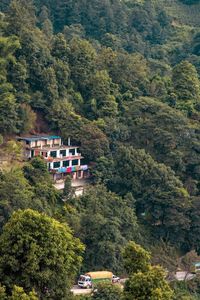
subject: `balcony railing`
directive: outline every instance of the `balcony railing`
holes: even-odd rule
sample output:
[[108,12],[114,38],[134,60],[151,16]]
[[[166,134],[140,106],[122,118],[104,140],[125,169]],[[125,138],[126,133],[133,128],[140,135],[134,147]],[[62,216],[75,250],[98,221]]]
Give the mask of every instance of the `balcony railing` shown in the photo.
[[84,171],[88,170],[88,165],[82,165],[80,166],[76,165],[78,166],[64,167],[54,168],[50,170],[50,172],[55,173],[55,172],[62,173],[71,173],[79,171]]
[[55,148],[63,146],[60,144],[52,144],[54,145],[46,144],[48,145],[43,145],[33,146],[27,145],[29,148],[36,149],[51,148]]
[[71,158],[75,157],[73,158],[78,157],[82,156],[81,155],[81,153],[77,153],[73,154],[70,154],[65,156],[61,155],[59,155],[55,157],[50,156],[48,157],[43,157],[49,161],[53,161],[55,159],[60,159]]

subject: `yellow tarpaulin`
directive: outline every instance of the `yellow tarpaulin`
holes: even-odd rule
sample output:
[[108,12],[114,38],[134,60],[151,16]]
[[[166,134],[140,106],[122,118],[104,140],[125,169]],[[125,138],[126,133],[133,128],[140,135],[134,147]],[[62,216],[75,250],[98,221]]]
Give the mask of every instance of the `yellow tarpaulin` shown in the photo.
[[113,275],[113,273],[108,271],[99,271],[97,272],[90,272],[85,274],[86,276],[90,276],[92,280],[93,279],[108,278],[110,278],[111,279]]

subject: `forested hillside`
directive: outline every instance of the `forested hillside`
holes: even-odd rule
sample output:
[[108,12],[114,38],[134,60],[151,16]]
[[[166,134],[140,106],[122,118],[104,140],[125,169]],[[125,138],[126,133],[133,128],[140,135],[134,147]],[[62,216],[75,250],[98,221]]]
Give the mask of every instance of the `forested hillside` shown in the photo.
[[[190,282],[167,284],[163,269],[150,264],[161,264],[170,274],[183,266],[180,259],[191,260],[190,255],[199,262],[200,246],[200,44],[200,0],[47,0],[0,0],[0,156],[10,156],[9,168],[1,168],[0,179],[0,292],[1,299],[74,299],[69,293],[70,286],[78,273],[94,270],[111,270],[129,278],[123,293],[115,287],[101,286],[91,299],[130,299],[169,300],[200,299],[200,282],[198,276]],[[74,196],[68,181],[63,192],[59,192],[55,189],[42,159],[36,158],[29,162],[23,162],[20,145],[15,142],[15,136],[50,132],[61,135],[65,142],[70,136],[73,144],[77,144],[91,169],[91,182],[86,192],[77,200]],[[140,258],[138,269],[130,263]],[[141,292],[143,285],[146,289],[145,295]],[[147,278],[152,278],[152,287]],[[136,245],[141,244],[147,251]]]

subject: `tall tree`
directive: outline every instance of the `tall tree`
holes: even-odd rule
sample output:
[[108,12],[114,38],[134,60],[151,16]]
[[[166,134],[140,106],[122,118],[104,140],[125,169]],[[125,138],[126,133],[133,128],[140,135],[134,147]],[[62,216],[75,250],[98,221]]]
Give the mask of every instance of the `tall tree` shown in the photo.
[[103,70],[101,71],[97,71],[91,79],[90,82],[90,91],[89,95],[91,99],[91,109],[94,115],[94,116],[99,117],[115,117],[118,111],[117,110],[118,105],[116,101],[117,92],[117,85],[113,84],[111,79],[108,74],[107,71]]
[[81,92],[87,94],[87,87],[89,83],[89,78],[94,74],[95,64],[96,52],[92,45],[86,40],[76,39],[75,38],[71,41],[70,45],[70,49],[69,62],[71,70],[71,77],[74,82],[76,86],[80,91]]
[[141,272],[136,273],[131,276],[125,284],[124,293],[124,299],[127,300],[133,300],[131,299],[140,300],[172,300],[173,298],[173,292],[169,286],[169,285],[165,279],[165,274],[164,270],[160,267],[156,266],[158,267],[151,267],[150,266],[149,271],[143,273]]
[[[9,82],[8,77],[9,63],[16,63],[15,55],[15,51],[20,48],[20,44],[18,39],[14,36],[4,37],[4,33],[0,33],[0,132],[4,134],[9,133],[17,132],[17,107],[14,89],[12,84]],[[3,18],[1,21],[3,25],[4,31],[6,26]]]
[[26,291],[30,291],[34,288],[39,297],[43,299],[50,298],[57,300],[66,297],[73,279],[80,266],[82,253],[84,248],[78,239],[74,238],[68,226],[48,217],[44,214],[40,214],[29,209],[29,210],[15,212],[9,221],[5,226],[2,234],[0,237],[1,252],[0,265],[0,279],[3,284],[10,288],[15,284],[23,287]]
[[150,263],[150,259],[151,257],[149,252],[144,249],[139,245],[132,241],[130,241],[126,246],[123,253],[123,260],[126,271],[128,275],[130,275],[134,273],[142,272],[146,272],[148,270]]
[[123,195],[131,191],[136,201],[137,214],[144,222],[151,226],[157,237],[168,238],[172,241],[177,243],[177,232],[183,232],[179,235],[180,241],[178,242],[184,242],[184,230],[189,227],[189,220],[187,216],[187,209],[189,206],[189,197],[188,192],[184,189],[183,185],[170,168],[153,160],[152,157],[143,150],[140,150],[129,147],[122,146],[117,149],[115,159],[115,169],[111,183],[111,188]]
[[199,135],[198,130],[195,130],[199,125],[190,122],[186,116],[182,113],[155,99],[144,97],[137,99],[135,99],[133,103],[129,102],[124,107],[125,109],[123,114],[122,123],[120,127],[120,136],[119,138],[121,142],[131,144],[133,147],[138,148],[145,149],[147,153],[150,153],[154,159],[165,164],[165,165],[170,166],[183,181],[189,175],[193,179],[199,178],[197,165],[199,165],[198,145]]
[[0,211],[1,215],[0,222],[0,229],[2,229],[2,226],[7,222],[11,215],[15,210],[22,209],[32,208],[33,209],[51,214],[56,202],[58,198],[58,193],[53,186],[49,178],[49,174],[45,174],[46,170],[46,165],[45,167],[45,171],[42,171],[42,169],[37,169],[31,165],[28,164],[24,169],[25,177],[21,169],[13,169],[8,172],[4,172],[0,178]]
[[7,17],[9,24],[8,28],[8,32],[17,35],[21,35],[24,31],[28,30],[32,30],[35,26],[36,22],[35,8],[32,0],[12,0],[9,7],[9,13],[8,11]]
[[150,266],[150,254],[139,245],[138,245],[133,242],[129,242],[125,247],[123,256],[124,258],[125,267],[130,278],[125,282],[124,293],[124,299],[127,300],[135,299],[136,300],[169,300],[173,299],[173,293],[169,285],[165,279],[165,272],[161,267],[157,266]]
[[199,81],[197,72],[195,68],[192,64],[187,61],[182,61],[182,62],[174,67],[173,71],[172,80],[174,88],[174,91],[177,96],[177,107],[181,107],[180,108],[189,112],[193,109],[195,104],[199,102],[200,98],[200,83]]
[[98,158],[102,156],[103,156],[109,152],[109,143],[108,139],[101,129],[99,129],[96,125],[92,123],[88,123],[88,124],[83,125],[80,131],[80,135],[81,149],[84,155],[88,161],[94,161]]
[[103,185],[98,185],[88,189],[86,193],[81,198],[80,196],[78,203],[76,199],[71,200],[71,204],[75,207],[78,212],[80,219],[80,225],[77,234],[86,246],[84,261],[84,269],[86,270],[91,269],[98,270],[106,268],[118,272],[123,271],[122,257],[121,252],[123,247],[129,239],[139,238],[138,226],[134,211],[134,210],[130,205],[127,199],[123,199],[115,194],[108,191],[106,189]]

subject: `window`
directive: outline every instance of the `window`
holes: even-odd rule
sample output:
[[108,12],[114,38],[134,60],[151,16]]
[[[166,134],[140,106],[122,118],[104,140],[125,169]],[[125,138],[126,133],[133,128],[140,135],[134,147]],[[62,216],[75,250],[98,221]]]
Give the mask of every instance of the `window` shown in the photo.
[[69,152],[70,155],[75,155],[75,149],[70,149]]
[[50,154],[50,156],[55,158],[56,156],[57,158],[57,151],[51,151]]
[[45,157],[47,157],[47,153],[46,152],[42,152],[42,156]]
[[60,155],[63,155],[61,156],[66,157],[66,150],[60,150]]
[[53,168],[59,168],[60,166],[60,162],[54,162],[53,164]]
[[63,167],[69,167],[69,161],[63,161]]
[[77,160],[73,160],[72,162],[72,166],[76,166],[79,165],[79,161]]

